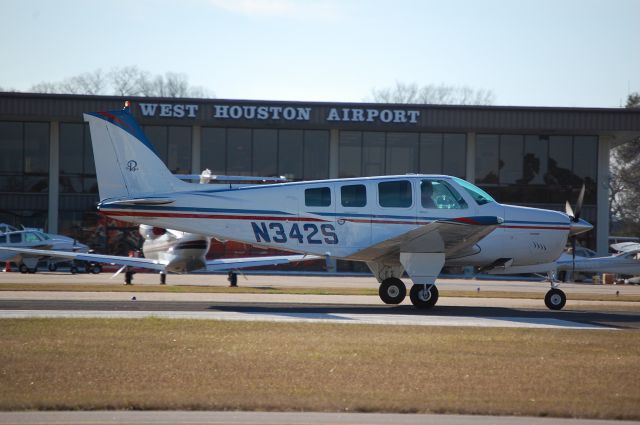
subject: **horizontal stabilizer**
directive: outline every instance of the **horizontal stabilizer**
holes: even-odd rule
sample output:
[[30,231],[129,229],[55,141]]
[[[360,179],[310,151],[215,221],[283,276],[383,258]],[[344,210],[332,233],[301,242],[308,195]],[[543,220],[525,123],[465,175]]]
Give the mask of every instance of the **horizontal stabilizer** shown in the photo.
[[138,198],[117,200],[113,200],[103,201],[101,205],[115,206],[122,205],[164,205],[173,203],[176,200],[171,198],[151,197],[145,198]]
[[322,259],[323,257],[312,255],[290,255],[286,256],[268,256],[256,257],[234,258],[228,258],[212,260],[207,261],[207,271],[217,271],[234,270],[243,268],[263,266],[267,266],[283,264],[314,260]]
[[115,264],[134,267],[138,267],[161,271],[166,269],[166,264],[159,261],[145,258],[141,258],[120,256],[97,254],[62,251],[32,249],[22,248],[10,248],[0,247],[0,255],[9,252],[13,252],[17,255],[44,258],[62,258],[72,260],[84,261],[111,264]]

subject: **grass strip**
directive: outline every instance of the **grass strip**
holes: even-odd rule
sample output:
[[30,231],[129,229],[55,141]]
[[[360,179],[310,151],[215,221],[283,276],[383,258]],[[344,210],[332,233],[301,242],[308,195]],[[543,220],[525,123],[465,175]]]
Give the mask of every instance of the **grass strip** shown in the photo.
[[[350,288],[328,287],[284,287],[262,286],[242,286],[238,287],[216,286],[182,285],[168,285],[150,284],[138,285],[104,284],[48,283],[44,284],[12,283],[0,283],[0,291],[59,291],[82,292],[120,292],[143,293],[148,292],[171,293],[224,293],[257,294],[287,294],[310,295],[378,295],[378,288]],[[442,289],[446,284],[439,287],[440,296],[445,297],[503,298],[512,299],[540,299],[545,294],[532,292],[506,291],[461,291]],[[632,295],[621,293],[620,295],[608,294],[572,293],[570,295],[570,300],[593,301],[615,301],[640,302],[640,295]]]
[[0,410],[54,409],[184,409],[310,411],[405,412],[543,416],[621,419],[640,419],[640,331],[593,331],[479,328],[434,328],[362,325],[358,326],[170,320],[152,318],[139,320],[113,319],[3,319],[0,323]]

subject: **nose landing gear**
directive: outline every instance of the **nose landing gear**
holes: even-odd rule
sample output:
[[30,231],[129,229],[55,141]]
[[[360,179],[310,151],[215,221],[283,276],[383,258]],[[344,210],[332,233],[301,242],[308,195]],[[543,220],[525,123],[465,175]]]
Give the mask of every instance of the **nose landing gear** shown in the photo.
[[567,298],[565,292],[557,288],[557,284],[555,281],[555,273],[549,271],[548,278],[550,282],[551,288],[546,294],[544,300],[547,307],[552,310],[561,310],[565,306]]
[[566,302],[566,297],[565,293],[561,290],[556,288],[552,288],[546,293],[545,298],[545,304],[549,309],[554,310],[561,310],[565,306]]

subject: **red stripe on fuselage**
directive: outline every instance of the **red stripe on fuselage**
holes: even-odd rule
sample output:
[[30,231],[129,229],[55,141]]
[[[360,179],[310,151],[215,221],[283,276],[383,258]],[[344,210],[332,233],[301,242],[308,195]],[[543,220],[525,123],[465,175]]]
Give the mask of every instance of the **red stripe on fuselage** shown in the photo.
[[[226,220],[245,220],[268,221],[314,222],[327,222],[330,220],[308,217],[289,217],[241,215],[222,215],[198,213],[151,212],[127,211],[103,211],[100,212],[109,216],[150,217],[185,218],[196,218]],[[432,223],[429,221],[400,221],[384,220],[362,219],[341,219],[343,220],[355,223],[384,224],[425,225]],[[565,226],[561,227],[535,226],[501,225],[500,228],[519,229],[552,230],[559,230],[568,231],[571,227]]]
[[507,225],[503,225],[502,228],[524,229],[548,230],[562,230],[566,231],[570,230],[570,227],[558,227],[536,226],[523,226]]

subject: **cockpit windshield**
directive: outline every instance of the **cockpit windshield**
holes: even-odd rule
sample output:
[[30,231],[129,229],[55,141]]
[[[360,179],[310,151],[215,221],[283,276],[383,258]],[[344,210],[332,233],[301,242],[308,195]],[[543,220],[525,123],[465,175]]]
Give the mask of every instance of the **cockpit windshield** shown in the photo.
[[490,202],[497,202],[489,194],[476,186],[462,179],[454,177],[454,180],[469,193],[478,205],[482,205],[486,204]]

